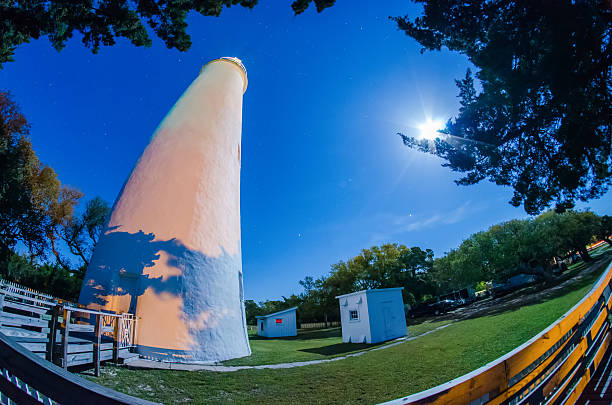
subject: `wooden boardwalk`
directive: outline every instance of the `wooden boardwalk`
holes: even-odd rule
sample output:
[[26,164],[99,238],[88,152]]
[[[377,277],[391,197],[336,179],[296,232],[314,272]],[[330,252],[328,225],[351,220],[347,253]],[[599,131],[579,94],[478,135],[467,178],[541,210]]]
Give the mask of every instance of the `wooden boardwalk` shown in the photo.
[[8,281],[0,279],[0,404],[37,404],[54,405],[59,403],[122,404],[152,404],[146,401],[102,387],[68,372],[68,367],[77,367],[81,370],[91,368],[99,375],[101,362],[111,360],[115,362],[136,355],[128,352],[134,342],[136,319],[133,315],[90,310],[75,303],[68,302]]
[[589,383],[576,403],[576,405],[608,405],[612,404],[612,346],[607,351],[600,364],[600,366],[591,378]]
[[131,314],[120,314],[91,310],[77,304],[64,301],[43,293],[0,279],[0,332],[34,354],[51,362],[65,369],[76,366],[93,368],[98,376],[101,362],[110,360],[117,362],[132,355],[128,352],[133,345],[136,327],[136,318]]

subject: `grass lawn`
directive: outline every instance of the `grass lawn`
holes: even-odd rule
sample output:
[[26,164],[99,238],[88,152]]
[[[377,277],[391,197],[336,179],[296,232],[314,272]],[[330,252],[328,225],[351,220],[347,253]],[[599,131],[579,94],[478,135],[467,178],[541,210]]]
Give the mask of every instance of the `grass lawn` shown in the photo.
[[[253,333],[250,337],[250,343],[252,355],[248,357],[226,361],[223,365],[257,365],[316,360],[336,357],[380,346],[384,344],[368,344],[342,343],[340,326],[326,329],[312,330],[299,330],[297,337],[277,338],[262,338]],[[428,320],[420,324],[408,326],[408,336],[416,336],[451,322],[447,320],[443,321]]]
[[[383,350],[369,352],[361,356],[324,364],[285,369],[242,370],[228,373],[206,372],[187,372],[163,370],[146,371],[104,366],[100,378],[89,377],[95,382],[140,397],[165,403],[189,402],[194,404],[215,403],[260,403],[269,404],[302,403],[323,404],[359,403],[377,403],[426,389],[454,378],[479,367],[510,351],[544,329],[568,310],[586,294],[601,271],[597,271],[589,277],[557,291],[548,301],[478,318],[460,321],[418,339]],[[332,343],[335,337],[322,334],[323,344]],[[273,358],[262,350],[258,354],[262,358]],[[421,328],[433,328],[435,322]],[[601,261],[600,270],[608,263]],[[296,340],[288,343],[302,344]]]

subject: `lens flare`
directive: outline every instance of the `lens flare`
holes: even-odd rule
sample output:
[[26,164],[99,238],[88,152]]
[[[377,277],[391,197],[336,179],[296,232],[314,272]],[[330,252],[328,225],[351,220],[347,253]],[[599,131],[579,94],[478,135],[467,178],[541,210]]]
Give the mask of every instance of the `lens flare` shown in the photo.
[[418,128],[420,132],[419,137],[423,139],[427,139],[432,140],[441,136],[440,130],[441,130],[444,124],[440,121],[434,121],[428,118],[427,121],[419,125]]

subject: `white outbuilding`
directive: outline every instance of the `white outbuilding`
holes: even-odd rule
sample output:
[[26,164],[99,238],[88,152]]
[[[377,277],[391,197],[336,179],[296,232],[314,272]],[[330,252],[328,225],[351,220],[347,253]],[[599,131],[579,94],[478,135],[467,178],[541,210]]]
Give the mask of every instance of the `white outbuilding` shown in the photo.
[[376,343],[404,336],[407,334],[407,330],[402,293],[403,287],[397,288],[371,289],[338,296],[342,329],[342,339],[344,343]]
[[296,315],[297,306],[288,309],[274,313],[262,316],[257,316],[257,335],[265,337],[274,337],[297,336]]

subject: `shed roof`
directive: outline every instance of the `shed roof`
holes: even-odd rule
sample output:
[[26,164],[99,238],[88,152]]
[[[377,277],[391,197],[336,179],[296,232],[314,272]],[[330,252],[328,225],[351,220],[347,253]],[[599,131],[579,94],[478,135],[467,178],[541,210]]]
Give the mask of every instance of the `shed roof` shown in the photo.
[[405,288],[403,287],[397,287],[393,288],[375,289],[373,289],[363,290],[351,293],[341,295],[334,297],[336,298],[340,298],[353,295],[363,294],[363,293],[367,294],[379,292],[383,292],[397,290],[402,290]]
[[256,318],[260,319],[264,319],[270,317],[279,315],[287,312],[294,311],[297,309],[297,306],[290,308],[284,310],[269,314],[260,316],[256,316]]

